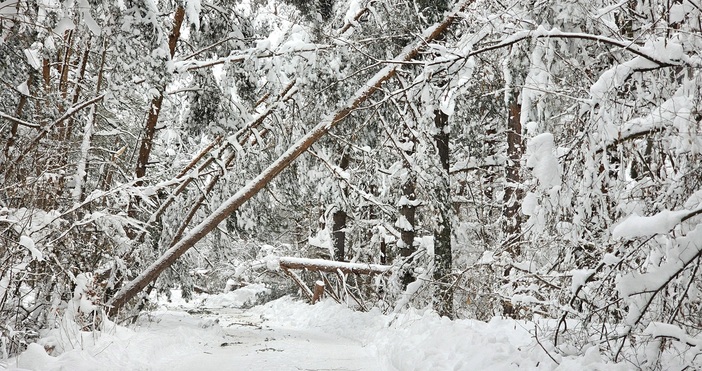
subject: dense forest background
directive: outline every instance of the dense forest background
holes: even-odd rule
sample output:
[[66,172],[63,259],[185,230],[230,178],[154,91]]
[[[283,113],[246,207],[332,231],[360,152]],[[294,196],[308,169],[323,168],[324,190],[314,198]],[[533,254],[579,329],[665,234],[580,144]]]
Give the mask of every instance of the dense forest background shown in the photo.
[[[186,297],[195,291],[216,292],[252,282],[268,283],[274,296],[294,294],[316,280],[325,280],[329,296],[361,310],[401,311],[407,306],[430,307],[450,318],[489,319],[497,314],[522,319],[551,318],[555,324],[538,335],[550,352],[579,353],[595,345],[611,359],[654,368],[664,354],[693,359],[702,351],[702,271],[702,76],[702,3],[695,0],[555,0],[543,1],[267,0],[125,0],[110,2],[87,0],[8,0],[0,3],[0,319],[0,347],[7,358],[68,315],[87,329],[97,328],[105,314],[124,320],[149,307],[149,295],[180,286]],[[304,265],[322,260],[372,264],[381,274],[282,269],[282,256]]]

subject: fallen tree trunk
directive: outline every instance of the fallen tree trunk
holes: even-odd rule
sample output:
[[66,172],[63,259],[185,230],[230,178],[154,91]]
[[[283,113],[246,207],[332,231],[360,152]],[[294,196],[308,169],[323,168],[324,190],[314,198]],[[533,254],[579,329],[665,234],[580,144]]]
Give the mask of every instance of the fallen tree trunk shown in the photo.
[[458,17],[458,13],[463,11],[472,0],[464,0],[459,3],[451,13],[442,21],[425,30],[419,38],[413,43],[404,48],[402,52],[362,86],[344,106],[334,113],[327,116],[307,134],[300,139],[266,169],[250,182],[227,200],[207,218],[197,225],[191,231],[134,279],[122,287],[107,304],[109,314],[114,315],[123,306],[151,282],[157,279],[160,274],[237,209],[256,194],[312,145],[326,134],[355,110],[360,108],[363,103],[367,101],[370,96],[382,87],[385,82],[394,76],[398,67],[416,57],[422,48],[442,34]]
[[351,263],[327,260],[323,259],[311,259],[288,257],[282,257],[278,259],[279,265],[281,269],[304,269],[310,271],[317,271],[335,273],[339,271],[346,274],[352,273],[369,275],[376,274],[383,274],[391,270],[391,266],[374,264],[360,263]]

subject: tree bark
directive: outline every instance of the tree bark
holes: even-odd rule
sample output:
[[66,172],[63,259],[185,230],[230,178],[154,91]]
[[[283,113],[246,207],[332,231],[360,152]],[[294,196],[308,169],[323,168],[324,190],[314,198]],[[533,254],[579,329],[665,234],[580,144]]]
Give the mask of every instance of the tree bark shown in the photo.
[[508,146],[507,151],[508,161],[505,168],[505,177],[504,202],[503,215],[504,219],[503,228],[506,249],[512,257],[518,256],[521,252],[520,246],[521,226],[521,218],[519,212],[523,195],[520,186],[520,163],[523,153],[522,135],[521,114],[521,106],[517,101],[518,95],[515,91],[511,97],[509,105],[509,115],[507,133],[507,142]]
[[[137,180],[135,184],[137,186],[143,185],[143,179],[146,174],[146,169],[148,165],[154,137],[159,116],[163,101],[163,91],[166,87],[161,87],[158,96],[154,97],[150,103],[149,107],[149,111],[141,143],[135,171]],[[182,6],[178,6],[175,13],[173,28],[169,37],[169,50],[171,59],[174,55],[177,42],[180,36],[180,30],[185,14],[185,10]]]
[[[334,260],[339,261],[345,261],[345,249],[347,214],[340,201],[332,215],[332,240],[333,244]],[[350,159],[348,153],[343,153],[339,165],[342,170],[346,170],[348,167]],[[346,193],[346,187],[341,191]]]
[[434,233],[434,279],[439,285],[439,293],[435,308],[441,316],[453,317],[453,294],[451,278],[452,268],[452,252],[451,237],[452,229],[450,217],[451,213],[450,183],[449,174],[450,163],[449,158],[449,136],[448,115],[437,109],[434,113],[435,125],[438,133],[434,136],[441,166],[441,176],[436,194],[437,200],[437,207],[439,211],[437,227]]
[[[407,225],[397,228],[400,230],[399,255],[408,260],[416,251],[415,245],[414,247],[416,218],[416,207],[413,202],[416,201],[415,188],[415,175],[409,174],[405,182],[402,186],[402,194],[407,201],[400,206],[399,213],[400,217],[406,221]],[[402,283],[404,287],[415,280],[410,268],[402,276]]]
[[336,210],[332,216],[333,221],[332,226],[332,235],[334,254],[334,260],[342,262],[345,260],[345,243],[346,231],[345,233],[347,215],[345,211],[341,210]]
[[[5,146],[4,151],[4,155],[5,161],[9,162],[10,158],[10,152],[14,145],[16,140],[19,124],[17,121],[12,121],[12,125],[10,131],[10,135]],[[22,94],[19,99],[18,105],[15,113],[15,117],[21,118],[22,112],[27,102],[28,98],[26,95]],[[33,79],[33,74],[31,71],[26,81],[28,89],[32,89]],[[7,183],[7,178],[10,174],[6,170],[5,175],[5,180]],[[10,164],[9,168],[13,167]]]
[[181,256],[214,229],[245,202],[254,196],[314,143],[326,134],[354,111],[361,108],[362,104],[367,101],[369,97],[383,86],[385,82],[394,76],[398,67],[404,62],[412,60],[426,44],[442,34],[458,17],[458,13],[464,10],[472,0],[465,0],[460,3],[443,21],[425,30],[419,39],[406,47],[395,59],[398,63],[390,63],[377,73],[361,87],[343,107],[323,120],[248,184],[232,196],[207,218],[191,230],[189,234],[172,247],[133,280],[122,287],[108,303],[108,313],[114,314]]
[[[523,154],[521,112],[521,106],[518,102],[518,90],[512,89],[508,106],[509,114],[507,125],[507,152],[508,160],[505,167],[505,182],[503,202],[503,220],[504,248],[513,259],[521,255],[521,225],[522,221],[519,212],[523,196],[520,183],[520,162]],[[518,312],[513,306],[511,300],[502,300],[503,315],[513,318],[517,318]],[[506,282],[512,268],[507,266],[503,274]]]

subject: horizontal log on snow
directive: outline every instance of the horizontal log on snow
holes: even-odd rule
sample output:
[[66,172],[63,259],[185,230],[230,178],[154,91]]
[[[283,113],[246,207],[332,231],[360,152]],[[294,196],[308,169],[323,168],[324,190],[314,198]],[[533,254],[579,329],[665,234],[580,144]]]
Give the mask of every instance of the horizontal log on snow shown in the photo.
[[338,271],[345,273],[368,274],[383,274],[391,270],[391,266],[385,265],[361,263],[353,263],[334,261],[322,259],[312,259],[289,257],[282,257],[278,259],[280,268],[287,269],[304,269],[314,271],[330,272],[334,273]]

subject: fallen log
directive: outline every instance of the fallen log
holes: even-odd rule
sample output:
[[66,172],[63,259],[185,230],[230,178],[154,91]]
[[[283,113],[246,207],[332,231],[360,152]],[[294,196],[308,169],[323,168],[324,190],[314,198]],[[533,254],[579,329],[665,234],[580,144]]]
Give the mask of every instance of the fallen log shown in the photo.
[[339,271],[346,274],[350,273],[371,275],[388,273],[391,269],[391,266],[378,264],[356,263],[341,262],[322,259],[312,259],[289,257],[282,257],[278,259],[280,268],[285,270],[294,269],[304,269],[310,271],[330,272],[335,273]]

